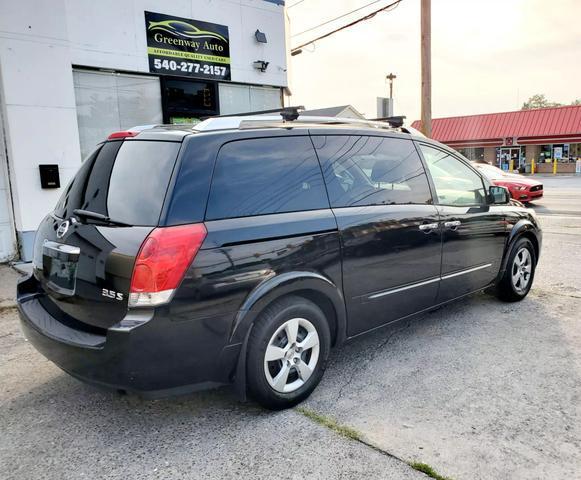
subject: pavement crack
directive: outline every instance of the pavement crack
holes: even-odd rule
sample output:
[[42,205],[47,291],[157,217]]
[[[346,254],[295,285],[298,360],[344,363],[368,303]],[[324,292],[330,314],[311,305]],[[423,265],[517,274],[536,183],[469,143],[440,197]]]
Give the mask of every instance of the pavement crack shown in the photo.
[[535,288],[534,292],[549,295],[554,295],[562,297],[570,298],[581,299],[581,295],[577,295],[571,294],[561,293],[557,291],[548,290],[544,289],[537,289]]
[[[419,462],[415,462],[409,461],[374,444],[364,438],[363,434],[351,427],[339,424],[335,419],[318,413],[312,410],[300,406],[295,408],[296,411],[316,423],[343,437],[356,442],[384,456],[402,463],[415,470],[429,477],[439,480],[452,480],[448,477],[444,477],[440,475],[429,465]],[[395,332],[389,337],[391,338],[397,332]]]
[[357,374],[369,364],[375,357],[377,353],[385,347],[394,336],[410,327],[411,323],[408,322],[404,327],[396,330],[390,334],[383,340],[367,355],[357,364],[358,366],[351,371],[351,373],[347,379],[341,386],[335,400],[336,401],[340,400],[343,396],[344,391],[354,380]]

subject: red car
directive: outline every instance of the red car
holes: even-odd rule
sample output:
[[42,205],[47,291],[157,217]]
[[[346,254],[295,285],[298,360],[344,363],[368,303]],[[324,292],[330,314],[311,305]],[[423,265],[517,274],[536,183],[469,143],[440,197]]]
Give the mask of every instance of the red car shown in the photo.
[[518,174],[509,173],[489,164],[474,163],[472,164],[495,185],[507,187],[512,198],[518,200],[523,203],[527,203],[540,198],[543,196],[543,183]]

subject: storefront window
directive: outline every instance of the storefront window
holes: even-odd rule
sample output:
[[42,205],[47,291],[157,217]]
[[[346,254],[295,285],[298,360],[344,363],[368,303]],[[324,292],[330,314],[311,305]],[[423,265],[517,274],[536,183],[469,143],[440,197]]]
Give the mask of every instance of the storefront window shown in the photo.
[[542,144],[541,149],[539,156],[539,163],[544,163],[542,162],[550,163],[552,160],[552,145],[543,145]]
[[162,123],[161,97],[159,81],[158,77],[107,73],[82,70],[74,70],[73,75],[81,151],[83,160],[93,150],[95,145],[102,141],[112,132],[122,130],[139,125],[158,124]]
[[578,160],[576,159],[581,159],[581,143],[577,143],[579,144],[570,144],[569,147],[569,157],[571,162],[575,162]]
[[282,106],[280,88],[249,86],[223,83],[219,85],[220,112],[222,115],[236,113],[258,111],[279,108]]
[[484,161],[484,148],[476,147],[467,147],[465,148],[457,148],[458,152],[471,161]]
[[95,145],[102,141],[112,132],[126,129],[139,125],[147,125],[167,123],[196,123],[200,118],[214,115],[256,111],[280,108],[282,105],[280,88],[254,86],[177,78],[111,73],[74,69],[73,74],[82,159],[86,157],[93,149]]

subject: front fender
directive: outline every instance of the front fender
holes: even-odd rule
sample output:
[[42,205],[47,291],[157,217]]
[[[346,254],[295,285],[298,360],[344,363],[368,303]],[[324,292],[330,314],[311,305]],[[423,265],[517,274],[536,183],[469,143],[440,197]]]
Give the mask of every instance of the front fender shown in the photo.
[[532,219],[519,219],[514,225],[511,230],[509,234],[508,244],[512,244],[516,238],[520,236],[526,232],[531,232],[539,242],[540,246],[540,228],[537,222],[533,223]]
[[528,236],[533,235],[538,247],[537,259],[536,257],[537,262],[540,255],[540,251],[542,243],[542,236],[539,224],[533,219],[519,219],[513,226],[510,231],[506,245],[501,266],[498,277],[498,280],[502,278],[506,270],[510,250],[515,242],[524,235]]

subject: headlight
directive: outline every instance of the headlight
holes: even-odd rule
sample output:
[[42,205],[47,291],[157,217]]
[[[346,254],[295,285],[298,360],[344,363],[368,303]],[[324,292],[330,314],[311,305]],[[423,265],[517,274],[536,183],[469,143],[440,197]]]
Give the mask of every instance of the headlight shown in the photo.
[[517,186],[514,188],[518,191],[521,191],[526,190],[527,187],[525,186]]

